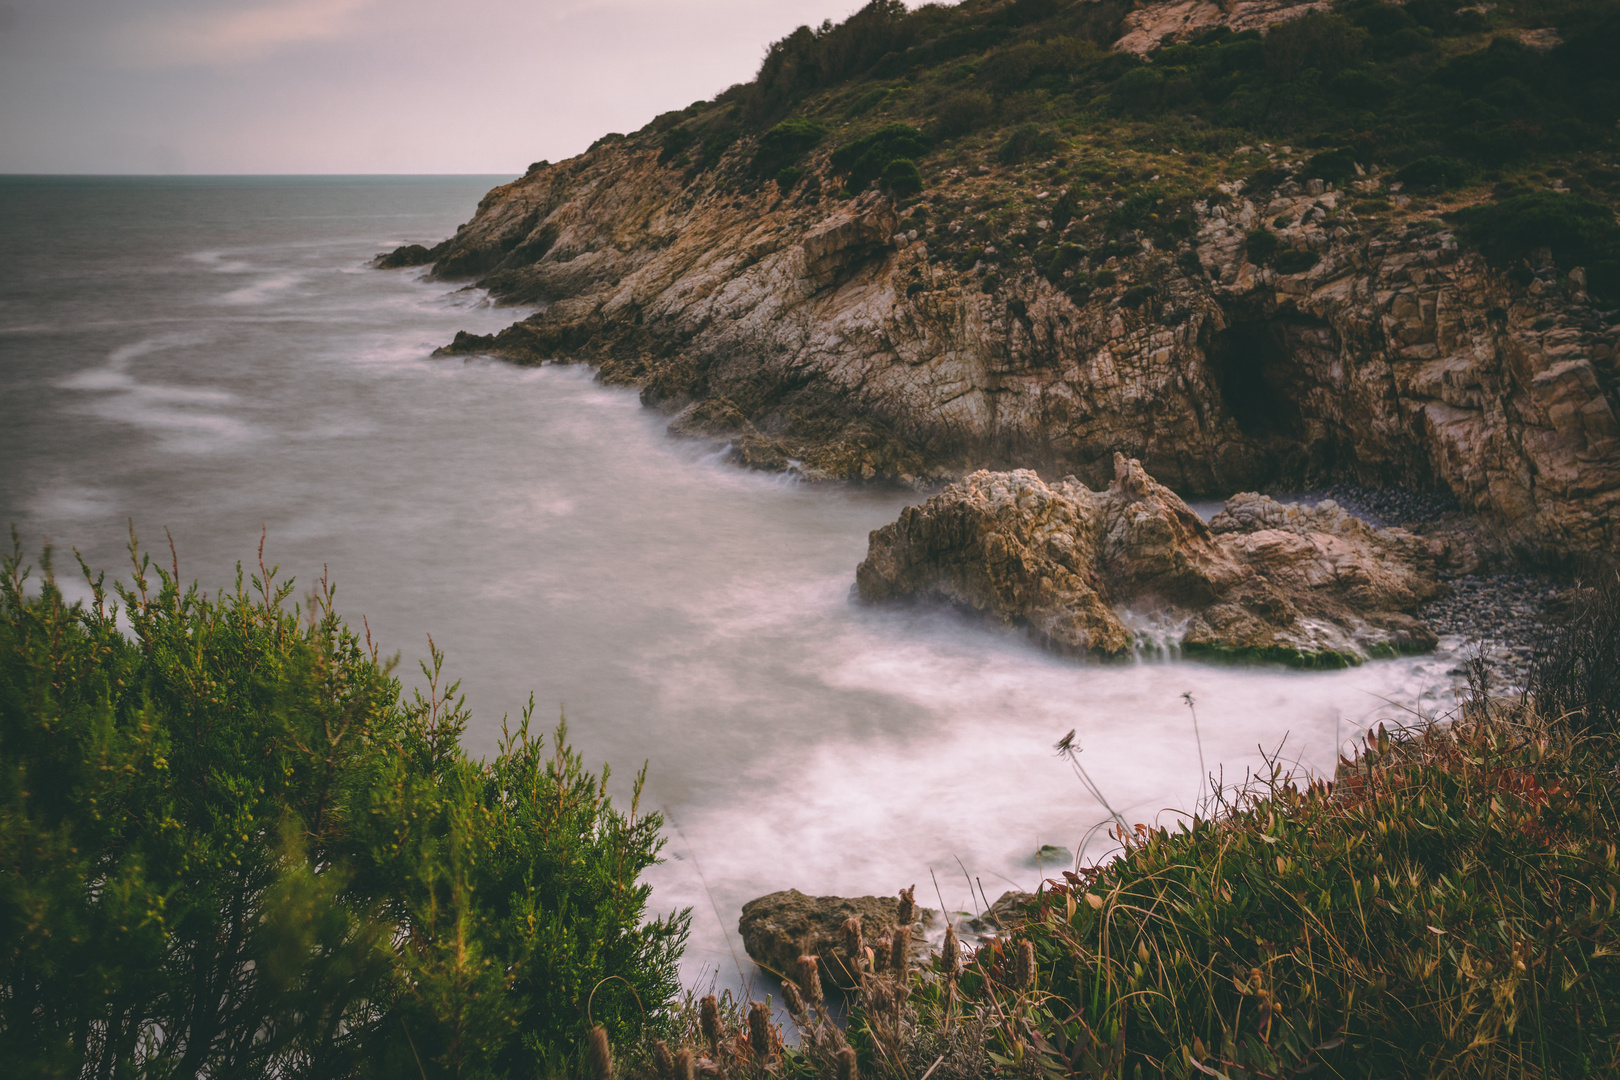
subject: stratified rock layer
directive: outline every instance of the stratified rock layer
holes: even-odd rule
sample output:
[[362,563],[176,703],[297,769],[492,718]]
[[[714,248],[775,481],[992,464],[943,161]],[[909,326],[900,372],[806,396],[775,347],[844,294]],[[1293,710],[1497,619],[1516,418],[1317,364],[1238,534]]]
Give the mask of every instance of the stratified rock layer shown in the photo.
[[1286,506],[1258,494],[1239,495],[1208,525],[1175,494],[1146,474],[1140,462],[1116,455],[1114,482],[1097,492],[1070,478],[1048,486],[1033,471],[976,472],[871,534],[869,554],[857,571],[858,593],[871,602],[918,596],[943,600],[1031,630],[1043,643],[1065,652],[1119,655],[1133,648],[1140,629],[1149,625],[1190,651],[1311,666],[1343,666],[1370,657],[1431,649],[1438,639],[1410,613],[1442,590],[1436,572],[1442,566],[1469,566],[1473,553],[1462,537],[1419,537],[1400,529],[1375,529],[1328,502],[1316,508]]
[[[1186,238],[1138,241],[1085,264],[1099,285],[1087,293],[1044,277],[1027,254],[971,269],[929,253],[975,227],[974,207],[1015,201],[1029,209],[1030,229],[1055,244],[1060,232],[1038,209],[1058,202],[1039,165],[962,170],[923,160],[926,192],[901,210],[877,191],[849,200],[828,197],[840,185],[824,145],[803,159],[804,180],[786,192],[750,173],[753,140],[743,139],[710,169],[661,162],[659,133],[649,128],[491,190],[471,222],[435,249],[401,248],[389,265],[432,263],[438,276],[473,278],[505,301],[537,306],[537,314],[492,337],[460,335],[445,352],[497,354],[520,362],[591,361],[608,381],[641,386],[644,401],[672,413],[675,432],[728,440],[739,463],[834,478],[952,479],[976,468],[1031,467],[1105,485],[1116,450],[1142,461],[1155,477],[1188,496],[1339,481],[1451,492],[1462,507],[1494,522],[1496,547],[1539,561],[1607,557],[1620,548],[1620,324],[1590,305],[1582,271],[1534,258],[1510,278],[1454,236],[1434,206],[1420,212],[1388,177],[1366,176],[1337,189],[1320,179],[1253,179],[1216,185],[1190,208]],[[1143,6],[1126,17],[1116,48],[1143,48],[1210,25],[1259,26],[1318,6],[1254,0],[1215,5],[1190,1]],[[1402,231],[1362,229],[1356,207],[1391,204],[1414,217]],[[1262,227],[1273,231],[1290,271],[1250,258],[1245,238]]]

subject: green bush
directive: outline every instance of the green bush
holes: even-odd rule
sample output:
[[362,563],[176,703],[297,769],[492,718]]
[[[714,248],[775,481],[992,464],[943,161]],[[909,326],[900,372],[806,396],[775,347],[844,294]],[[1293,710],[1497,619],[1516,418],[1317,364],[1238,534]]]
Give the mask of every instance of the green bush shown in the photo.
[[131,584],[108,593],[95,577],[91,605],[68,604],[44,559],[44,579],[31,597],[19,550],[0,567],[0,1040],[0,1057],[15,1076],[545,1076],[576,1057],[592,990],[592,1015],[618,1039],[632,1037],[672,999],[688,915],[643,922],[649,889],[635,880],[658,857],[660,818],[616,811],[559,732],[548,752],[524,721],[485,763],[468,758],[458,742],[468,718],[433,649],[425,693],[402,702],[399,680],[333,613],[331,588],[322,581],[307,612],[285,606],[292,589],[267,569],[213,598],[137,558]]
[[1257,264],[1266,262],[1275,254],[1281,244],[1277,235],[1269,230],[1260,227],[1248,233],[1245,240],[1245,249],[1250,260]]
[[1322,152],[1315,155],[1304,165],[1303,175],[1307,178],[1317,178],[1336,184],[1341,184],[1355,176],[1356,158],[1354,151],[1348,148],[1340,148]]
[[799,166],[791,165],[778,171],[775,177],[779,190],[784,193],[790,191],[802,179],[803,171]]
[[776,176],[784,169],[797,163],[803,155],[818,144],[826,134],[826,126],[813,118],[800,116],[786,119],[774,126],[761,136],[753,160],[754,171],[761,176]]
[[1460,226],[1465,236],[1479,246],[1493,263],[1503,267],[1515,265],[1536,248],[1549,247],[1556,262],[1566,269],[1579,265],[1587,269],[1590,292],[1607,297],[1620,297],[1620,228],[1610,207],[1578,195],[1543,191],[1528,193],[1464,208],[1448,216]]
[[1035,156],[1046,156],[1055,152],[1059,141],[1055,133],[1041,128],[1035,123],[1026,123],[1013,131],[1002,145],[998,155],[1002,163],[1011,164]]
[[908,158],[897,158],[889,163],[885,168],[880,179],[883,187],[897,197],[903,197],[915,194],[923,189],[923,180],[915,163]]
[[699,136],[691,127],[682,125],[666,129],[660,143],[659,164],[667,164],[688,151],[698,142]]
[[988,122],[993,112],[993,101],[985,91],[969,89],[952,93],[941,101],[935,111],[935,129],[939,137],[947,139],[964,135]]
[[890,123],[865,136],[834,149],[830,159],[833,168],[845,177],[846,188],[850,193],[858,192],[880,178],[891,163],[898,159],[914,159],[922,157],[929,150],[929,141],[923,133],[904,123]]
[[1421,192],[1445,190],[1461,186],[1471,181],[1474,176],[1474,170],[1464,163],[1455,159],[1437,156],[1426,156],[1405,164],[1395,174],[1395,179],[1412,190]]

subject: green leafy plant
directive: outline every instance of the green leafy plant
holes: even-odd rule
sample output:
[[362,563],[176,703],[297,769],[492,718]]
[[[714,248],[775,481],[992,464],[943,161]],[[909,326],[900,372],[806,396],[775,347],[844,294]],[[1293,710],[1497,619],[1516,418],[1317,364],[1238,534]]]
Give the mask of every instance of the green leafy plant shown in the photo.
[[1251,262],[1263,263],[1271,259],[1280,246],[1280,241],[1276,234],[1268,229],[1261,228],[1250,231],[1245,238],[1245,249]]
[[1446,190],[1467,184],[1474,178],[1475,170],[1463,162],[1452,158],[1430,155],[1413,160],[1402,166],[1395,174],[1395,179],[1414,191],[1425,192]]
[[783,169],[795,165],[805,153],[820,143],[826,133],[826,126],[818,120],[803,116],[786,119],[775,125],[760,137],[753,160],[755,173],[762,176],[778,176]]
[[883,187],[897,197],[904,197],[920,192],[923,187],[923,180],[915,162],[905,158],[897,158],[886,166],[880,179]]
[[1543,191],[1517,195],[1465,208],[1449,215],[1497,266],[1512,266],[1538,248],[1547,247],[1558,264],[1568,269],[1578,265],[1587,268],[1591,292],[1608,297],[1620,296],[1620,228],[1612,208],[1580,195]]
[[286,606],[293,587],[268,567],[212,598],[141,556],[132,541],[132,582],[109,590],[86,570],[92,603],[68,603],[45,555],[43,580],[31,596],[20,549],[0,566],[0,927],[0,1058],[20,1075],[535,1076],[578,1055],[587,1015],[623,1038],[642,1030],[672,998],[688,915],[644,920],[648,888],[635,880],[659,852],[659,817],[616,811],[559,730],[549,750],[529,732],[529,713],[487,762],[467,758],[459,743],[468,716],[435,648],[422,670],[427,688],[405,701],[387,663],[335,615],[332,585],[320,581],[307,610]]
[[921,131],[902,123],[891,123],[835,149],[830,158],[833,168],[845,177],[847,190],[854,194],[880,178],[892,162],[901,159],[916,159],[927,153],[930,142]]

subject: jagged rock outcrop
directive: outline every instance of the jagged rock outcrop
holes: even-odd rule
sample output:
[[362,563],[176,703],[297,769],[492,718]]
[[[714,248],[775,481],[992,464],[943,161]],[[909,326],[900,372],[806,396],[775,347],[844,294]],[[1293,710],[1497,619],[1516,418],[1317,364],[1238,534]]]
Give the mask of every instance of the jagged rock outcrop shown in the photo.
[[1277,23],[1287,21],[1317,10],[1331,10],[1332,0],[1177,0],[1141,6],[1125,14],[1122,25],[1123,33],[1114,47],[1143,56],[1161,45],[1185,41],[1199,33],[1220,26],[1239,32],[1250,30],[1264,30]]
[[[845,923],[853,916],[861,917],[864,942],[871,948],[896,926],[900,901],[895,897],[810,897],[796,890],[785,890],[754,899],[743,906],[738,928],[748,955],[759,965],[783,978],[797,978],[799,956],[818,955],[820,973],[825,984],[848,989],[856,984],[859,958],[849,954]],[[918,963],[928,955],[927,932],[938,921],[938,912],[920,907],[911,926],[913,934],[909,954],[912,963]]]
[[[1493,547],[1544,562],[1608,555],[1620,549],[1620,321],[1589,304],[1581,272],[1542,261],[1507,277],[1455,237],[1434,207],[1391,227],[1364,228],[1358,199],[1416,212],[1388,177],[1365,176],[1338,190],[1319,179],[1279,181],[1310,155],[1261,146],[1275,176],[1222,183],[1191,207],[1185,240],[1139,241],[1089,253],[1078,266],[1098,283],[1091,291],[1063,288],[1024,254],[986,247],[978,266],[939,253],[984,222],[976,207],[1016,205],[1025,234],[1058,236],[1044,169],[928,166],[928,191],[901,207],[877,191],[842,200],[823,147],[804,162],[805,179],[787,192],[750,176],[744,143],[727,165],[704,170],[663,163],[656,131],[607,141],[573,160],[540,168],[488,194],[471,223],[433,250],[397,253],[395,262],[432,261],[436,275],[473,278],[503,299],[538,311],[495,336],[458,335],[446,353],[491,353],[521,362],[584,361],[600,365],[604,380],[641,386],[644,402],[671,413],[675,432],[726,440],[739,463],[834,478],[952,479],[976,468],[1027,467],[1105,485],[1117,450],[1187,497],[1340,480],[1452,491],[1462,506],[1494,523]],[[1201,25],[1204,7],[1157,3],[1132,14],[1126,35]],[[1292,256],[1283,269],[1250,255],[1245,237],[1264,226]],[[1224,18],[1277,19],[1313,6],[1237,2]]]
[[1440,568],[1467,568],[1474,557],[1464,536],[1420,537],[1400,529],[1375,529],[1328,502],[1314,508],[1282,505],[1261,494],[1239,495],[1207,526],[1180,498],[1149,476],[1138,462],[1116,454],[1114,483],[1097,492],[1070,478],[1048,485],[1031,471],[975,473],[871,534],[869,554],[857,571],[858,593],[869,602],[914,597],[942,599],[1010,624],[1026,625],[1040,641],[1060,651],[1114,656],[1130,651],[1144,629],[1176,639],[1186,651],[1312,666],[1334,666],[1434,647],[1437,637],[1410,613],[1440,592]]

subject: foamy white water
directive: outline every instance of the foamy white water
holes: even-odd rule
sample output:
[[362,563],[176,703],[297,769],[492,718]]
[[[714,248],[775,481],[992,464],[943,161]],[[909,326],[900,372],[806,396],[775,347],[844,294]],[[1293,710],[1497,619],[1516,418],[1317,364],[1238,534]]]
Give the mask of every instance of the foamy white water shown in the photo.
[[737,985],[753,975],[734,932],[741,903],[776,888],[853,895],[918,883],[920,900],[970,910],[1010,887],[1033,888],[1041,844],[1101,854],[1105,816],[1051,745],[1075,728],[1083,764],[1111,805],[1131,822],[1161,820],[1196,801],[1201,773],[1184,692],[1194,695],[1208,766],[1236,779],[1270,753],[1319,773],[1372,723],[1446,706],[1456,652],[1315,674],[1173,662],[1091,666],[1042,653],[1020,636],[937,609],[871,609],[851,602],[850,587],[870,531],[893,519],[913,493],[805,484],[725,466],[705,447],[671,440],[633,392],[596,385],[589,370],[429,358],[458,329],[489,333],[522,314],[413,272],[368,269],[374,252],[450,234],[496,177],[388,180],[0,181],[0,234],[11,265],[0,292],[0,516],[20,526],[27,545],[77,546],[93,565],[120,573],[127,518],[154,551],[172,531],[184,575],[219,588],[269,531],[268,556],[307,583],[329,567],[344,611],[415,667],[432,633],[473,706],[472,750],[486,753],[533,690],[542,720],[566,708],[574,741],[592,762],[612,762],[619,795],[644,759],[650,762],[647,800],[668,815],[669,861],[652,872],[655,906],[695,908],[688,976]]

